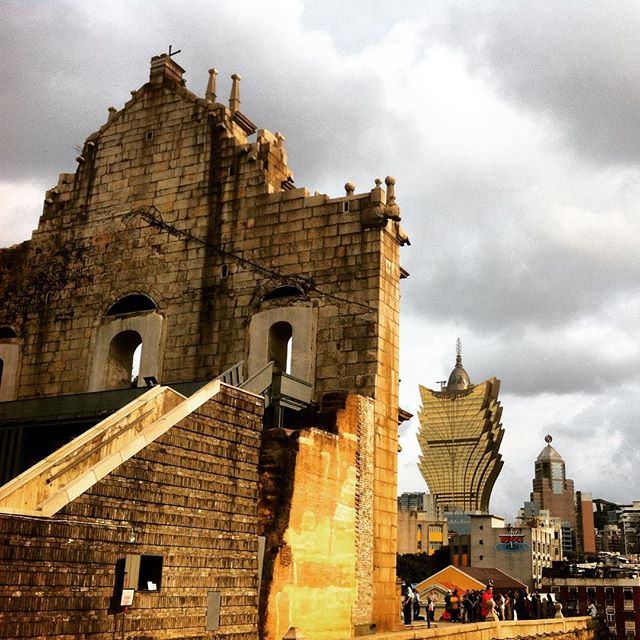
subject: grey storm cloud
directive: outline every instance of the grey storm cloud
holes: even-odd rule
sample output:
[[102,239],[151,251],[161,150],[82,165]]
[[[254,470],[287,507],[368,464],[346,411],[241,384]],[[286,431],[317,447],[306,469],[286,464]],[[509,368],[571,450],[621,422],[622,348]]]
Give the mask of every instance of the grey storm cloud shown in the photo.
[[473,51],[474,66],[487,68],[501,90],[525,109],[537,109],[558,121],[565,133],[567,141],[588,158],[599,163],[636,163],[640,158],[640,115],[636,106],[640,100],[640,70],[636,64],[638,36],[640,29],[640,5],[630,0],[612,3],[605,0],[597,0],[586,3],[576,0],[532,3],[519,0],[510,3],[488,2],[470,9],[468,4],[454,7],[449,25],[452,32],[451,37]]
[[[55,185],[58,173],[75,171],[76,146],[106,121],[108,106],[120,108],[148,77],[148,59],[173,45],[191,91],[203,96],[210,67],[218,68],[218,101],[227,101],[231,73],[241,74],[242,111],[260,127],[283,132],[296,185],[337,196],[348,179],[361,193],[372,188],[374,179],[395,174],[403,224],[413,244],[402,249],[402,262],[412,276],[402,283],[404,352],[401,393],[416,405],[418,382],[430,386],[451,370],[455,337],[462,335],[472,380],[498,375],[505,394],[505,468],[496,489],[500,506],[527,498],[535,457],[544,444],[521,435],[551,429],[565,442],[575,468],[607,423],[616,429],[612,448],[621,454],[637,445],[638,403],[634,395],[638,380],[637,314],[640,309],[637,208],[640,201],[640,117],[639,113],[640,71],[635,61],[640,25],[640,8],[633,2],[499,2],[410,0],[392,8],[388,3],[285,0],[264,3],[251,0],[242,12],[234,0],[195,0],[186,6],[173,0],[92,2],[4,0],[0,8],[2,47],[0,188],[41,196],[12,206],[13,220],[0,204],[0,234],[19,227],[23,240],[37,223],[45,188]],[[621,467],[617,465],[602,481],[603,497],[614,494]],[[551,402],[557,413],[517,411],[516,406],[543,407]],[[584,404],[582,412],[565,413],[563,400]],[[413,455],[411,438],[406,438],[403,455]],[[415,464],[400,458],[402,473]],[[607,339],[620,347],[606,349]]]
[[[281,45],[287,31],[257,34],[264,30],[264,16],[257,12],[253,19],[239,20],[232,4],[191,3],[189,12],[177,11],[175,3],[114,3],[120,13],[93,14],[82,2],[35,3],[27,13],[22,3],[9,1],[3,7],[5,56],[0,98],[7,114],[0,122],[3,152],[0,158],[0,177],[4,179],[47,179],[53,185],[59,171],[72,171],[77,146],[106,120],[108,105],[119,107],[129,98],[128,91],[146,82],[146,63],[152,55],[165,51],[170,43],[183,50],[175,59],[186,68],[187,87],[202,96],[211,66],[219,69],[219,101],[226,101],[232,72],[243,75],[241,92],[244,111],[260,126],[284,132],[296,156],[292,160],[293,168],[300,166],[300,185],[312,179],[324,186],[329,180],[322,178],[327,166],[342,169],[347,181],[350,167],[359,166],[362,177],[376,156],[375,147],[367,143],[369,126],[383,114],[374,97],[376,89],[375,78],[355,75],[334,60],[327,61],[301,49],[292,65],[290,49]],[[331,43],[320,40],[314,49],[331,54]],[[143,23],[145,29],[133,29]],[[366,118],[356,116],[366,112]]]

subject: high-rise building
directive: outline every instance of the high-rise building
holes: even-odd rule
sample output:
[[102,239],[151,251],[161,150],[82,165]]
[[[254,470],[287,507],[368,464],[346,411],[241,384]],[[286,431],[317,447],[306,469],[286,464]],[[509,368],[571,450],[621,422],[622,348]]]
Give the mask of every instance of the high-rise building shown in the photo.
[[539,505],[541,509],[548,509],[552,518],[560,518],[562,522],[567,523],[574,529],[576,525],[576,518],[574,484],[572,480],[566,478],[565,462],[558,452],[551,446],[552,436],[546,436],[547,445],[540,453],[535,462],[535,476],[533,480],[533,490],[531,494],[531,500]]
[[447,521],[438,508],[433,495],[423,492],[406,492],[398,496],[397,502],[398,506],[397,523],[398,528],[397,539],[397,552],[401,554],[410,553],[425,553],[431,555],[448,543],[448,536]]
[[535,460],[535,476],[533,480],[533,490],[530,495],[532,500],[540,509],[549,511],[551,521],[557,521],[561,525],[563,553],[565,557],[575,551],[582,553],[592,553],[596,551],[593,504],[590,494],[574,491],[574,482],[566,477],[566,469],[564,460],[551,444],[553,438],[549,435],[544,438],[547,444]]
[[593,502],[591,494],[579,491],[576,491],[576,541],[577,551],[584,553],[596,553],[596,548]]
[[432,495],[424,492],[405,492],[398,496],[397,503],[398,511],[405,511],[414,510],[426,512],[429,517],[435,518],[441,515],[438,511],[437,505]]
[[420,386],[422,405],[419,415],[420,425],[418,440],[422,453],[419,464],[420,470],[439,507],[446,511],[488,511],[491,492],[503,464],[499,450],[504,431],[500,422],[502,411],[498,398],[500,382],[494,377],[476,385],[472,384],[462,362],[461,345],[458,339],[455,366],[446,384],[438,391]]
[[632,505],[624,505],[619,514],[618,525],[622,538],[622,552],[626,555],[640,554],[640,501],[633,501]]

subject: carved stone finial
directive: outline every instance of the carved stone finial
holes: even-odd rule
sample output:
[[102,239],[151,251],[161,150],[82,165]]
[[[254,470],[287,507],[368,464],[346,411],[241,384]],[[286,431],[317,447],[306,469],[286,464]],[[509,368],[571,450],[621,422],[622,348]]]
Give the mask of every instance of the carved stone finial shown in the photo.
[[205,94],[205,98],[212,102],[216,102],[216,77],[218,72],[216,68],[212,68],[208,70],[209,76],[208,82]]
[[114,107],[112,106],[108,108],[109,115],[108,116],[108,122],[110,122],[114,118],[117,113],[117,109]]
[[385,183],[387,187],[386,206],[385,215],[392,220],[399,221],[401,220],[399,207],[396,203],[395,192],[395,179],[392,175],[385,178]]
[[485,619],[487,621],[491,621],[497,619],[495,612],[495,601],[491,598],[486,601],[485,605],[487,612]]
[[285,136],[280,132],[278,131],[274,134],[277,141],[278,146],[282,146],[285,141]]
[[344,184],[345,191],[347,196],[352,196],[355,190],[355,184],[352,182],[348,182]]
[[563,614],[562,613],[562,604],[558,602],[554,602],[555,613],[554,618],[564,618]]
[[376,178],[374,182],[375,182],[376,188],[381,188],[382,182],[379,178]]
[[385,179],[385,183],[387,187],[387,205],[391,205],[395,203],[395,178],[392,176],[387,176]]
[[230,97],[229,102],[229,107],[232,113],[238,112],[240,109],[240,82],[241,78],[239,74],[234,74],[231,76],[232,80],[232,85]]

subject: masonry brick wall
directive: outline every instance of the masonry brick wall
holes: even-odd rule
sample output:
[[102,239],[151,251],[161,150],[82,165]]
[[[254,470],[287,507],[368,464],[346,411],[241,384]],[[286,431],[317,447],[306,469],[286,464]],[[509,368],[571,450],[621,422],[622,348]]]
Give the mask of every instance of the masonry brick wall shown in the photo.
[[[210,378],[248,356],[247,326],[251,316],[263,307],[260,298],[272,288],[288,282],[306,282],[307,302],[319,309],[316,366],[316,397],[337,387],[374,395],[379,316],[379,299],[382,235],[396,238],[395,229],[366,228],[362,223],[365,208],[370,206],[370,194],[331,199],[324,195],[309,196],[305,189],[281,190],[281,178],[290,175],[281,139],[262,129],[252,144],[224,106],[209,104],[165,77],[164,84],[148,83],[97,132],[87,138],[76,175],[62,174],[57,186],[48,192],[39,226],[28,243],[0,251],[0,268],[6,276],[0,284],[0,324],[12,327],[24,343],[18,394],[20,398],[87,391],[97,329],[110,305],[126,293],[145,293],[153,299],[164,319],[159,378],[164,382]],[[191,236],[177,235],[151,225],[139,212],[154,208],[162,221]],[[355,304],[324,296],[317,291],[340,297]],[[400,279],[396,264],[388,276]],[[221,276],[221,265],[228,267],[228,277]]]
[[[262,402],[259,398],[225,387],[219,394],[50,519],[0,515],[0,638],[85,638],[95,640],[120,637],[124,624],[124,637],[200,639],[213,637],[205,628],[208,591],[221,591],[220,627],[215,637],[242,640],[256,639],[258,607],[257,593],[258,579],[257,469],[261,435]],[[114,604],[117,562],[128,554],[159,555],[163,557],[162,583],[159,592],[137,592],[133,605],[125,615]]]

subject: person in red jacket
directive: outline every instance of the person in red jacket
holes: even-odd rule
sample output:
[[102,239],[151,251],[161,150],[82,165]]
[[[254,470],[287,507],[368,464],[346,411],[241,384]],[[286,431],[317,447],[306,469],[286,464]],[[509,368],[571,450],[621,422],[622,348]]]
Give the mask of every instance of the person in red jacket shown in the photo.
[[492,586],[488,585],[482,595],[481,600],[481,620],[484,621],[488,613],[488,608],[486,603],[493,598],[493,593]]

